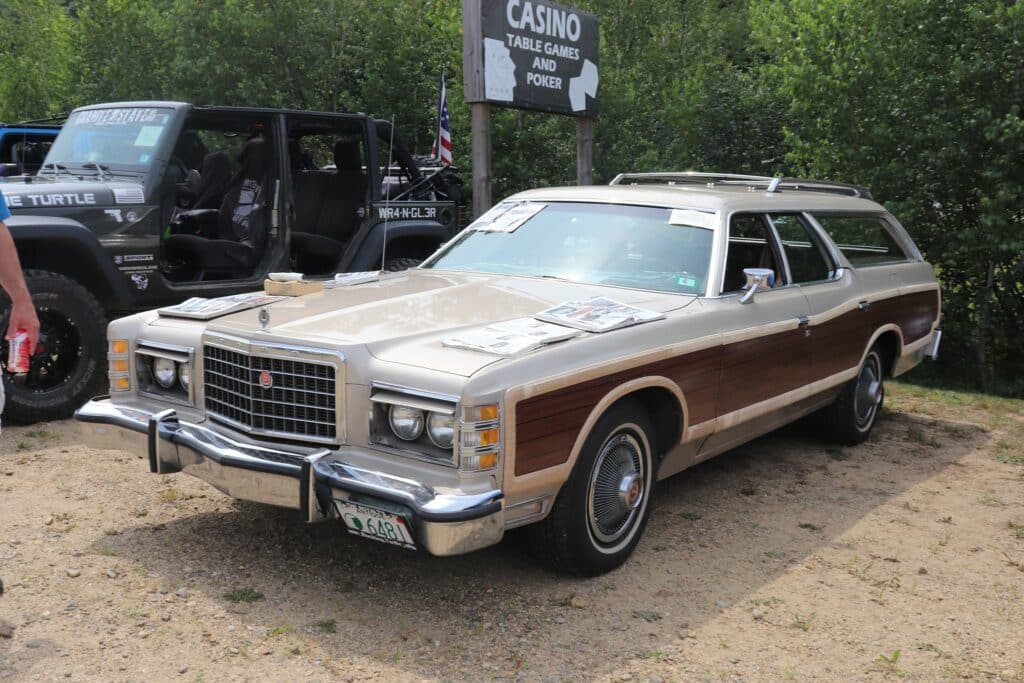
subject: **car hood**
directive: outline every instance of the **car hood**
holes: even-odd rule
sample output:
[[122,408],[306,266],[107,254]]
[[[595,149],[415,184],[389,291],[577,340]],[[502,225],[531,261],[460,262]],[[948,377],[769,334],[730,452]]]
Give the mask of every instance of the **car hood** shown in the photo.
[[385,361],[439,370],[468,377],[503,357],[443,346],[442,340],[460,331],[529,315],[566,301],[602,295],[633,306],[664,312],[683,307],[693,301],[694,297],[574,283],[544,278],[415,270],[387,276],[376,282],[327,290],[314,294],[282,300],[269,306],[270,320],[267,329],[261,328],[256,308],[214,320],[207,329],[236,335],[269,337],[313,345],[364,345],[372,356]]
[[39,176],[31,176],[27,179],[23,176],[4,179],[0,184],[0,191],[4,195],[11,210],[16,213],[20,210],[45,209],[82,206],[111,206],[117,204],[143,204],[143,186],[137,182],[114,180],[101,181],[94,177],[87,177],[80,180],[65,175],[58,178]]

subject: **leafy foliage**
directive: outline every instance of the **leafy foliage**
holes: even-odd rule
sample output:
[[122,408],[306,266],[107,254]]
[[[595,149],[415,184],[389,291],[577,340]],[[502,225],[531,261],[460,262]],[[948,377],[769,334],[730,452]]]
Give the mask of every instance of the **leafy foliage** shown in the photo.
[[[903,221],[941,275],[944,298],[944,361],[937,366],[940,373],[998,391],[1024,393],[1024,358],[1016,334],[1024,325],[1024,120],[1024,4],[1005,0],[895,0],[883,3],[835,0],[581,0],[577,4],[601,17],[600,112],[595,125],[595,182],[605,182],[620,171],[697,169],[816,176],[865,184]],[[363,111],[394,120],[415,151],[426,152],[432,141],[439,69],[446,68],[456,160],[469,175],[469,107],[463,102],[461,12],[459,0],[151,0],[3,0],[0,11],[5,40],[0,46],[0,121],[36,117],[89,102],[137,99],[175,99],[193,102]],[[575,177],[575,122],[570,118],[494,108],[492,115],[495,199],[527,187],[571,183]]]
[[788,102],[786,138],[789,167],[794,173],[853,181],[871,187],[879,200],[899,216],[940,274],[945,302],[945,375],[977,380],[981,388],[1024,392],[1024,362],[1017,332],[1024,323],[1024,146],[1024,4],[987,1],[931,0],[867,3],[850,0],[793,0],[783,4],[766,0],[753,3],[753,36],[772,60],[762,69],[774,89]]

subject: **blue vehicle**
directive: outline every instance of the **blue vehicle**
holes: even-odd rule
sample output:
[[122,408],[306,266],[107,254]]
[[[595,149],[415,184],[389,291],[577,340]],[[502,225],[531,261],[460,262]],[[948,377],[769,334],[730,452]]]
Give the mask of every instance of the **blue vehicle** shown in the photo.
[[0,176],[35,175],[40,169],[51,146],[61,129],[57,119],[48,119],[44,121],[7,124],[0,123]]

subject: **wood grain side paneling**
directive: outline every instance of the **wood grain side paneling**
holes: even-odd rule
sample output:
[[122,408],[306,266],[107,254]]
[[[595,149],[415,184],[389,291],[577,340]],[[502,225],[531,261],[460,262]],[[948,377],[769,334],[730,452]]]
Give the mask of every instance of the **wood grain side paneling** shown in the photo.
[[938,292],[922,292],[873,302],[867,312],[856,309],[812,328],[810,335],[799,329],[711,348],[623,370],[523,400],[515,408],[516,432],[515,475],[519,476],[567,462],[583,424],[601,399],[621,384],[645,376],[664,376],[677,384],[687,400],[689,425],[699,424],[857,366],[873,331],[886,324],[896,324],[904,334],[904,343],[910,343],[928,334],[938,314]]
[[822,324],[814,326],[811,331],[813,342],[810,367],[810,380],[815,381],[820,380],[859,364],[864,349],[873,331],[870,309],[866,311],[855,309]]
[[690,400],[694,400],[689,418],[691,425],[714,417],[721,346],[663,360],[641,365],[521,401],[516,408],[516,439],[515,472],[517,476],[563,463],[569,458],[574,443],[587,418],[602,398],[621,384],[645,376],[663,376],[675,382]]

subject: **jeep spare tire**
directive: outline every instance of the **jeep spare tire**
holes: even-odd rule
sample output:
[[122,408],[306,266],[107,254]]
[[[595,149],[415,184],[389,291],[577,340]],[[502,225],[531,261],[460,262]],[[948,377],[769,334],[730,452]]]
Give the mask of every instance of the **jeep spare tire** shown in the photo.
[[98,300],[77,282],[59,274],[43,271],[25,270],[25,280],[35,305],[40,324],[40,343],[31,359],[29,372],[21,375],[12,375],[7,372],[8,346],[6,335],[11,306],[6,294],[0,297],[0,362],[3,366],[3,380],[6,397],[3,417],[6,421],[23,424],[67,417],[85,401],[102,392],[106,376],[106,315]]

